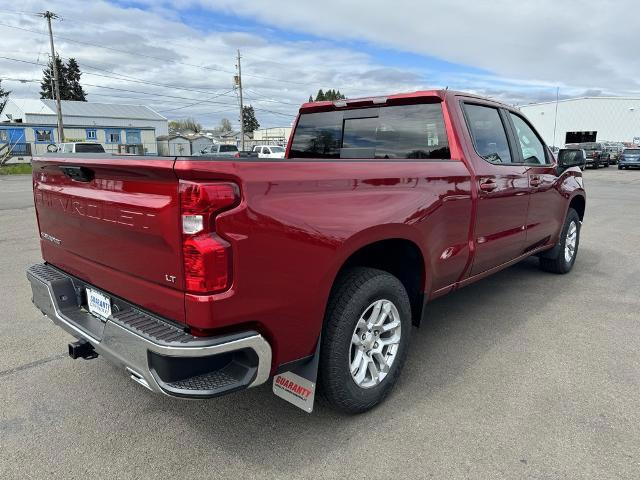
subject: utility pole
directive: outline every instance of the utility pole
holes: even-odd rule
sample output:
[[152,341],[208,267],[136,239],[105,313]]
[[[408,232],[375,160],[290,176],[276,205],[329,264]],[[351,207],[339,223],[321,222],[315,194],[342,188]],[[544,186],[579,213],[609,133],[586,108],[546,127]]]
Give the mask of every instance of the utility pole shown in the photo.
[[240,116],[241,150],[242,151],[246,150],[245,149],[244,120],[243,103],[242,81],[241,76],[241,58],[239,48],[237,51],[237,64],[238,74],[236,78],[236,84],[239,90]]
[[60,93],[60,88],[59,75],[57,63],[57,58],[55,52],[52,30],[51,20],[59,18],[55,13],[48,11],[38,14],[47,19],[49,34],[51,52],[52,66],[54,77],[54,84],[55,88],[52,92],[54,95],[56,102],[58,133],[58,143],[64,142],[64,130],[62,116]]

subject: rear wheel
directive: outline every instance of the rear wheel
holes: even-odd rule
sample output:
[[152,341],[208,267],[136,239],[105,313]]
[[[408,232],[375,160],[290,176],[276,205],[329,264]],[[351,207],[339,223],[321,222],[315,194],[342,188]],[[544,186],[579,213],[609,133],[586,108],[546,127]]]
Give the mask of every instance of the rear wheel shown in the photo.
[[578,213],[573,209],[569,209],[558,243],[552,250],[554,256],[540,256],[540,268],[549,272],[562,274],[567,273],[572,269],[578,252],[580,231],[581,225]]
[[319,382],[323,397],[335,408],[350,413],[360,413],[370,409],[382,401],[392,389],[400,374],[406,357],[411,329],[411,310],[409,298],[403,285],[395,276],[381,270],[357,267],[349,270],[342,275],[333,290],[327,311],[323,333],[320,357]]

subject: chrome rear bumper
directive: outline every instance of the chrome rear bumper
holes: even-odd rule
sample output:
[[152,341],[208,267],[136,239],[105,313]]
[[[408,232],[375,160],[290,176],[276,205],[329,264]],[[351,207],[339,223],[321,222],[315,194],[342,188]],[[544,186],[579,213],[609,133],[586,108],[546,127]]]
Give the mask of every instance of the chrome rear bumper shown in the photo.
[[152,391],[178,397],[195,398],[209,398],[258,385],[267,381],[270,374],[272,353],[270,345],[258,332],[250,331],[217,337],[195,337],[184,331],[182,327],[145,311],[123,299],[113,297],[113,313],[105,322],[89,313],[82,305],[86,303],[85,288],[90,285],[48,264],[39,264],[31,267],[26,272],[32,288],[34,305],[46,316],[76,338],[88,341],[98,354],[121,366],[132,379]]

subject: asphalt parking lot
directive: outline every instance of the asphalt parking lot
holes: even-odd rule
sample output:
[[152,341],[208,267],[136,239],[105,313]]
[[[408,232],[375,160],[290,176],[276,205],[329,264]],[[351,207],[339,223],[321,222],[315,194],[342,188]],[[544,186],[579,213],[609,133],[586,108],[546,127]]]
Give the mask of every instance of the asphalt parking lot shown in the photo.
[[73,361],[65,354],[70,337],[39,314],[31,304],[24,268],[41,260],[28,176],[0,178],[0,478],[363,478],[492,478],[579,479],[638,478],[640,463],[640,171],[619,171],[614,168],[586,171],[587,211],[576,265],[569,275],[561,276],[540,272],[534,258],[430,304],[430,320],[414,333],[408,361],[396,390],[382,406],[364,415],[348,417],[319,406],[311,416],[273,396],[268,385],[223,398],[201,402],[175,400],[152,395],[102,359]]

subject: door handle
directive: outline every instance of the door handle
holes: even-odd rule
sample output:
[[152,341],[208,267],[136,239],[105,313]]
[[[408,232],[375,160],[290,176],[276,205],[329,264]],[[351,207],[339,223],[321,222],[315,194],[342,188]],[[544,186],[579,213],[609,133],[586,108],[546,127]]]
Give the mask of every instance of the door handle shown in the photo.
[[490,179],[488,179],[480,182],[479,186],[482,191],[486,192],[490,192],[497,188],[497,186],[496,182]]
[[537,177],[530,177],[530,186],[535,187],[541,186],[542,182],[541,178],[536,176]]

